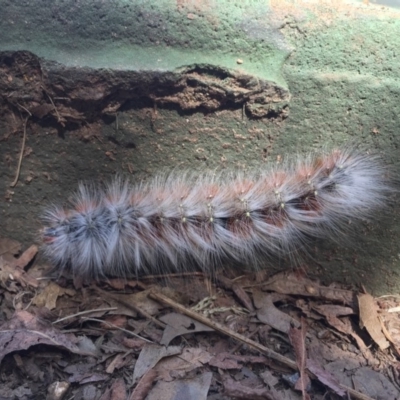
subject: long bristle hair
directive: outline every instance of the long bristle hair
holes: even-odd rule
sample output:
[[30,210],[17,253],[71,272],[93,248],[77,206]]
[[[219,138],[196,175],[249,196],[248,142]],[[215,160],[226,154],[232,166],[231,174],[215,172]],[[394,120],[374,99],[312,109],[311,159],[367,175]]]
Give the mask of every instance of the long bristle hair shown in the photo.
[[310,238],[330,238],[338,240],[351,233],[356,221],[368,219],[387,204],[388,195],[393,191],[390,176],[379,158],[354,148],[345,148],[293,160],[249,172],[243,171],[195,173],[191,172],[165,174],[135,185],[118,177],[104,187],[81,184],[66,207],[52,206],[45,211],[42,233],[44,253],[56,267],[71,270],[74,275],[89,280],[96,280],[107,276],[126,277],[149,274],[183,273],[197,268],[209,274],[228,261],[257,267],[264,264],[266,259],[293,257],[308,245]]

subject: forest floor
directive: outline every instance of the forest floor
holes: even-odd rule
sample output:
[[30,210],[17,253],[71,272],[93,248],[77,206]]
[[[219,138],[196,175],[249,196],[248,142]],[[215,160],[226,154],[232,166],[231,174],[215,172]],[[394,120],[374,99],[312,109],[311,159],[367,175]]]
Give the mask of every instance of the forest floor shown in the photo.
[[[56,278],[49,276],[49,266],[42,263],[35,244],[23,251],[21,243],[2,237],[0,244],[0,399],[95,400],[161,400],[241,399],[302,400],[365,399],[400,400],[400,294],[375,298],[363,288],[336,283],[328,286],[314,278],[311,265],[272,275],[268,270],[250,274],[224,270],[212,278],[197,274],[178,276],[148,276],[133,280],[111,279],[86,285],[64,276]],[[110,161],[136,159],[138,169],[150,159],[179,166],[172,150],[180,147],[188,165],[193,163],[192,151],[202,162],[217,149],[223,149],[221,163],[227,162],[229,153],[236,162],[246,160],[245,146],[260,157],[266,157],[274,141],[269,129],[256,121],[242,122],[247,113],[252,117],[258,109],[237,108],[241,104],[251,104],[251,90],[227,90],[228,94],[236,93],[234,104],[225,105],[221,90],[208,91],[213,95],[202,103],[204,87],[216,88],[220,83],[203,71],[190,71],[180,80],[173,76],[161,87],[155,76],[152,86],[138,74],[138,82],[131,75],[100,73],[87,70],[70,71],[55,65],[46,67],[37,57],[26,51],[0,56],[1,123],[7,128],[1,139],[4,158],[2,177],[8,176],[5,201],[20,208],[2,207],[13,231],[23,234],[34,231],[22,217],[17,225],[15,217],[23,206],[31,216],[48,194],[56,190],[50,172],[64,172],[74,182],[76,177],[70,173],[70,165],[80,175],[92,160],[96,174],[105,161],[104,176],[118,169]],[[373,269],[362,273],[351,264],[346,269],[367,283],[381,279],[388,285],[398,278],[372,262]],[[180,106],[179,127],[164,121],[157,103]],[[287,115],[287,93],[283,90],[269,118],[279,124]],[[77,147],[56,142],[64,133],[63,128],[73,126]],[[113,120],[114,136],[98,136],[101,131],[99,120]],[[235,105],[236,111],[228,111],[233,125],[228,128],[215,111]],[[206,117],[197,118],[181,112],[201,106],[207,109]],[[143,102],[144,97],[151,107],[130,110],[128,106],[133,100]],[[83,150],[65,164],[54,162],[65,158],[77,148]],[[32,209],[26,206],[37,191],[42,195]],[[12,192],[19,179],[26,183],[25,191]],[[28,184],[39,175],[45,179],[33,189]],[[320,276],[337,271],[331,262]],[[25,175],[19,178],[22,159],[25,163]],[[364,248],[369,258],[377,252]],[[130,113],[118,114],[125,107]],[[222,81],[237,83],[234,78]],[[191,149],[188,143],[198,143]],[[184,124],[191,128],[179,129]]]
[[389,295],[375,298],[363,290],[336,285],[326,286],[308,276],[306,267],[269,276],[267,271],[239,276],[226,272],[210,279],[200,274],[182,276],[144,277],[139,280],[107,280],[88,286],[64,277],[49,279],[49,267],[36,259],[37,248],[33,245],[22,253],[20,243],[6,238],[0,238],[0,363],[0,399],[83,399],[88,400],[145,399],[269,399],[273,400],[294,399],[400,399],[400,296]]

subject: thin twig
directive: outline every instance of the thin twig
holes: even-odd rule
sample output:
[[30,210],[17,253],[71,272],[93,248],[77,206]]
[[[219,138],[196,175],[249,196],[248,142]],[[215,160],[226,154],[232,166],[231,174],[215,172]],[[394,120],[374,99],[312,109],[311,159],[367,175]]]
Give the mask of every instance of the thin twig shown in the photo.
[[[285,365],[295,370],[299,370],[296,362],[273,351],[257,342],[250,339],[245,336],[238,333],[217,322],[215,322],[200,314],[189,309],[188,309],[159,292],[156,292],[153,288],[150,292],[149,296],[153,299],[161,302],[173,308],[177,311],[212,328],[217,331],[233,338],[240,342],[248,345],[256,349],[268,357]],[[338,385],[350,394],[356,399],[361,400],[373,400],[372,398],[349,387],[341,384]],[[307,374],[313,379],[318,379],[317,376],[307,369],[306,370]]]
[[57,116],[57,122],[61,123],[61,118],[55,105],[51,97],[47,92],[47,91],[43,89],[46,94],[48,97],[50,101],[54,108],[55,112]]
[[125,301],[118,296],[114,296],[113,294],[109,293],[106,292],[96,287],[94,289],[99,293],[100,293],[104,296],[106,296],[111,299],[137,312],[154,323],[156,325],[164,329],[166,325],[155,318],[146,311],[135,305],[127,301]]
[[27,112],[29,116],[32,116],[31,112],[26,108],[18,103],[16,103],[17,105]]
[[20,155],[18,163],[16,175],[14,180],[10,185],[10,187],[15,187],[19,179],[20,172],[25,145],[26,139],[26,131],[28,119],[30,118],[31,114],[25,107],[21,106],[19,106],[25,109],[29,114],[25,119],[23,127],[23,138]]
[[155,343],[150,340],[145,338],[144,338],[137,334],[133,332],[123,328],[119,327],[118,326],[103,320],[95,318],[90,318],[84,317],[83,320],[88,321],[92,321],[102,323],[108,325],[108,326],[119,330],[133,336],[149,343]]
[[95,312],[99,312],[114,311],[118,309],[117,307],[110,307],[106,308],[101,308],[97,309],[87,310],[64,317],[52,322],[53,325],[60,322],[64,321],[68,319],[75,318],[75,317],[91,313]]
[[280,362],[292,369],[297,370],[297,366],[296,362],[273,351],[257,342],[250,339],[245,336],[238,333],[217,322],[213,321],[206,317],[192,310],[188,309],[159,292],[151,291],[149,296],[154,299],[162,302],[182,313],[194,319],[215,330],[231,337],[258,350],[262,353],[270,358]]

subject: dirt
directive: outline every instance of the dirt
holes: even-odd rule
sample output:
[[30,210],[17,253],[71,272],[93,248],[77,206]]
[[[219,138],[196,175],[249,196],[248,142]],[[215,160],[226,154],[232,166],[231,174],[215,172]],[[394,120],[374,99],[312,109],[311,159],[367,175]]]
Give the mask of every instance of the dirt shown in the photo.
[[[221,69],[203,68],[188,69],[175,74],[100,70],[95,71],[87,68],[68,68],[41,59],[28,52],[2,52],[0,56],[0,157],[1,191],[3,198],[0,234],[16,238],[27,245],[36,238],[40,223],[39,218],[43,209],[54,201],[66,198],[80,181],[99,181],[108,179],[116,173],[133,176],[135,180],[144,179],[161,170],[180,166],[197,168],[225,166],[230,163],[242,166],[265,159],[271,147],[271,139],[268,134],[269,124],[278,125],[287,115],[288,91],[266,82],[260,82],[243,75],[233,76]],[[240,132],[247,121],[251,121],[245,136]],[[253,153],[251,161],[246,154],[250,145]]]

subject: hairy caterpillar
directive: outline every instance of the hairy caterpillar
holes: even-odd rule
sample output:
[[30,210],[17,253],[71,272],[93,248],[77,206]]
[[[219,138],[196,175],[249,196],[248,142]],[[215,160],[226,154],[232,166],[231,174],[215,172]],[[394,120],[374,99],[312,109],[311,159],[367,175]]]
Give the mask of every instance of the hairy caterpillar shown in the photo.
[[44,252],[56,267],[70,268],[75,276],[81,276],[85,279],[96,279],[106,276],[124,277],[144,273],[184,272],[194,267],[210,272],[225,260],[256,265],[266,257],[290,255],[306,245],[309,238],[342,237],[354,224],[348,223],[372,216],[377,209],[385,205],[387,196],[391,189],[386,170],[377,157],[366,154],[354,148],[345,148],[248,172],[244,171],[211,173],[175,173],[156,177],[148,182],[133,185],[117,177],[107,186],[102,188],[81,184],[66,208],[54,206],[47,210],[44,217],[45,225],[42,231]]

